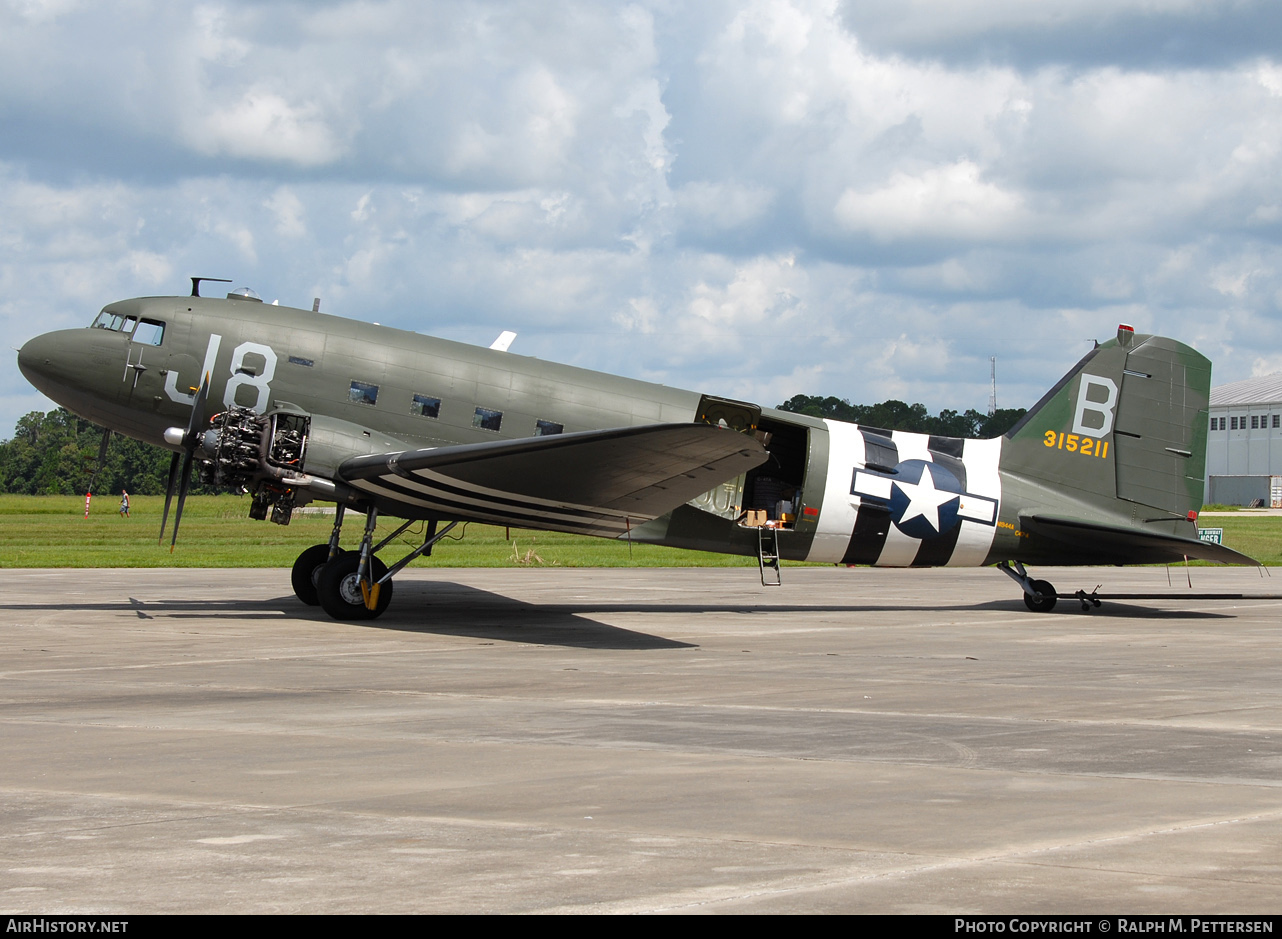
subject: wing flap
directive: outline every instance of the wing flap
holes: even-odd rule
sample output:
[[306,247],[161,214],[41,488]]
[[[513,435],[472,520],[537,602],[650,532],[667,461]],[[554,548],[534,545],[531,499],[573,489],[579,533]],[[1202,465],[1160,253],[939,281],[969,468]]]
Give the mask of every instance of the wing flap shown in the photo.
[[660,515],[765,461],[767,453],[754,438],[726,429],[702,424],[661,424],[359,456],[344,461],[337,473],[344,482],[377,498],[395,514],[481,520],[501,524],[614,536]]
[[1021,528],[1025,531],[1078,548],[1088,550],[1099,564],[1133,564],[1178,562],[1187,557],[1227,564],[1259,566],[1258,561],[1222,545],[1166,533],[1150,532],[1068,518],[1040,515],[1019,517]]

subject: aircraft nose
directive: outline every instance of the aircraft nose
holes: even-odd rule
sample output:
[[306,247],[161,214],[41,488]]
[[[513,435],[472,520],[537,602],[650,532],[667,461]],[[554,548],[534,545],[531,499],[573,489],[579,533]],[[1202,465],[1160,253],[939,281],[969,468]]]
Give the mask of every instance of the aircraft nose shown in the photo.
[[54,364],[54,352],[53,335],[47,333],[43,336],[37,336],[33,339],[28,339],[18,351],[18,368],[32,385],[41,386],[37,378],[47,377]]
[[31,384],[54,400],[60,400],[59,391],[67,381],[64,368],[67,350],[60,340],[60,333],[55,332],[37,336],[26,342],[18,352],[18,365],[21,372]]
[[27,341],[18,352],[18,361],[19,369],[26,378],[38,387],[37,378],[45,376],[52,365],[52,358],[53,350],[49,334],[44,334],[33,338]]

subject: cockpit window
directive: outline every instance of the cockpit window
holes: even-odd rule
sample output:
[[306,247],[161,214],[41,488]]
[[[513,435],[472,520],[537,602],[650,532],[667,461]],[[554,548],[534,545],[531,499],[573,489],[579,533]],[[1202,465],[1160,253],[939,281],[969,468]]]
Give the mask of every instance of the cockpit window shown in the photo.
[[140,320],[135,316],[123,314],[104,309],[92,323],[92,327],[125,333],[131,336],[133,342],[157,346],[162,345],[165,326],[165,322],[146,319]]
[[93,327],[122,332],[132,332],[137,322],[136,317],[122,314],[107,310],[103,310],[94,321]]
[[161,346],[163,339],[165,324],[158,321],[142,319],[133,333],[133,341],[137,343]]

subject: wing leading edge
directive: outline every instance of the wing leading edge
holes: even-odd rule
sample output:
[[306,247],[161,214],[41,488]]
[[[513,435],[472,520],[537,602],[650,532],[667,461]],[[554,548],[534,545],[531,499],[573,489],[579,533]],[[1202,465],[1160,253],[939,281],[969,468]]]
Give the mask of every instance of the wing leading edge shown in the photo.
[[659,424],[352,457],[339,466],[338,475],[343,482],[374,497],[382,510],[405,517],[438,517],[614,537],[662,514],[767,460],[766,450],[755,439],[727,429],[701,424]]

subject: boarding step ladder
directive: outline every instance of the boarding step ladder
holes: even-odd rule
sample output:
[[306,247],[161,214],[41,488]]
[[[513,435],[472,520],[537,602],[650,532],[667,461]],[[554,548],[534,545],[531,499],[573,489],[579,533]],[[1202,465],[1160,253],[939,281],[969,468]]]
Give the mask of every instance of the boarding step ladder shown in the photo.
[[[773,528],[762,527],[758,528],[759,566],[762,586],[781,586],[781,574],[777,533],[777,529]],[[772,578],[768,578],[767,569],[774,571]]]

